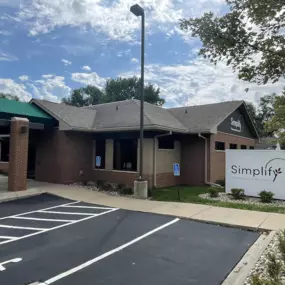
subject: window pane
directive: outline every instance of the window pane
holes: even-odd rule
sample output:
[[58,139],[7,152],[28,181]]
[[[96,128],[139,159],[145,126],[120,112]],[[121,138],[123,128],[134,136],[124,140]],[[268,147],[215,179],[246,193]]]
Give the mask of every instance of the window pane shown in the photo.
[[158,141],[158,148],[161,149],[174,149],[174,142],[173,138],[165,137],[161,138],[159,138]]
[[216,141],[215,144],[215,150],[225,150],[225,143],[224,142],[220,142]]
[[[106,140],[104,139],[99,139],[101,140],[96,140],[95,145],[96,149],[95,158],[95,168],[100,169],[105,169],[105,158],[106,144]],[[96,158],[98,155],[101,159],[101,164],[100,166],[96,166]]]
[[237,149],[237,144],[230,144],[230,149]]
[[250,146],[249,149],[255,149],[254,146]]
[[137,140],[135,139],[123,139],[121,140],[115,140],[114,143],[114,151],[113,164],[113,168],[116,170],[133,171],[137,171]]
[[247,146],[245,145],[241,145],[241,149],[247,149]]

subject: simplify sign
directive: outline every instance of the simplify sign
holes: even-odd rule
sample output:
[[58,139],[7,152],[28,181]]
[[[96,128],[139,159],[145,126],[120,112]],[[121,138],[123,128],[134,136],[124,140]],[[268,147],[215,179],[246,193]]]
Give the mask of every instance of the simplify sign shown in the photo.
[[273,192],[275,194],[274,198],[281,199],[285,199],[285,151],[261,150],[226,150],[226,192],[230,192],[232,188],[241,188],[245,190],[245,194],[251,196],[258,196],[258,193],[264,190]]

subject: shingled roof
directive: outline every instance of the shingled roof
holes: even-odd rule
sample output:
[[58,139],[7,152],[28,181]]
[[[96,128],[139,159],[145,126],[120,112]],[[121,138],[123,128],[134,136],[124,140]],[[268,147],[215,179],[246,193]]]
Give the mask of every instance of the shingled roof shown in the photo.
[[168,109],[183,125],[187,127],[188,131],[191,133],[206,133],[211,132],[228,116],[239,107],[245,103],[242,101],[231,101],[225,102],[211,104],[191,106],[174,108]]
[[[59,121],[59,128],[62,130],[79,130],[97,132],[131,130],[139,130],[140,126],[140,101],[135,99],[83,107],[77,107],[71,106],[61,103],[54,103],[42,100],[32,99],[31,102],[35,104]],[[251,125],[251,129],[258,135],[249,115],[246,109],[244,101],[231,101],[204,105],[183,107],[167,109],[148,103],[144,103],[144,126],[146,130],[156,130],[171,131],[181,133],[215,133],[219,125],[233,112],[238,108],[242,109],[246,116],[248,121]]]

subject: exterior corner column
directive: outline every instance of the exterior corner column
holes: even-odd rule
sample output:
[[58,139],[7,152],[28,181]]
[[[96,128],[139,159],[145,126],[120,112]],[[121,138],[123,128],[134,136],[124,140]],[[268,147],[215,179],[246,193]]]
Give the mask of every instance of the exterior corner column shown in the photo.
[[11,121],[10,132],[10,143],[9,164],[8,187],[8,191],[17,191],[26,190],[27,184],[27,174],[28,154],[29,132],[29,120],[25,118],[12,117]]

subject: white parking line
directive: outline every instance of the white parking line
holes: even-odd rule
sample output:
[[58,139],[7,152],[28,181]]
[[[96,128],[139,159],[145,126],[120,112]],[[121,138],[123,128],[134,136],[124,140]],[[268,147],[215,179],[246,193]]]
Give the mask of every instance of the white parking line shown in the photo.
[[109,208],[105,207],[93,206],[86,206],[74,205],[76,206],[70,205],[65,205],[67,206],[63,206],[61,207],[68,208],[80,208],[93,209],[97,209],[108,210],[112,208]]
[[[34,213],[39,211],[39,210],[35,210],[33,211],[27,212],[14,215],[4,217],[0,218],[0,220],[6,219],[8,218],[12,218],[25,215]],[[81,202],[79,201],[75,201],[77,202],[73,202],[59,205],[47,208],[41,209],[40,210],[48,210],[53,209],[58,207],[62,207],[62,206],[75,204]]]
[[142,235],[138,237],[133,240],[103,254],[78,266],[71,269],[45,281],[42,283],[48,285],[53,283],[61,279],[81,270],[105,258],[115,253],[120,251],[129,246],[161,230],[179,221],[179,218],[177,218],[173,220]]
[[86,213],[70,212],[53,211],[49,211],[41,210],[37,212],[44,213],[56,214],[60,214],[75,215],[82,215],[93,216],[98,214]]
[[77,221],[75,220],[70,220],[56,219],[40,218],[30,217],[26,217],[19,216],[15,217],[10,217],[13,219],[21,219],[28,220],[43,221],[59,222],[68,222],[66,223]]
[[34,233],[19,237],[16,238],[12,237],[10,237],[14,239],[12,239],[7,241],[0,242],[0,246],[1,245],[16,241],[30,237],[44,233],[54,230],[71,225],[84,221],[90,219],[103,215],[110,213],[114,211],[118,210],[118,208],[114,208],[110,210],[102,213],[86,217],[82,219],[78,220],[68,223],[64,224],[48,229]]
[[0,224],[0,228],[5,228],[18,229],[33,230],[38,231],[42,231],[48,229],[46,228],[42,228],[26,227],[16,226],[8,225],[4,225]]
[[17,239],[17,237],[7,236],[0,236],[0,239],[9,239],[10,240]]

